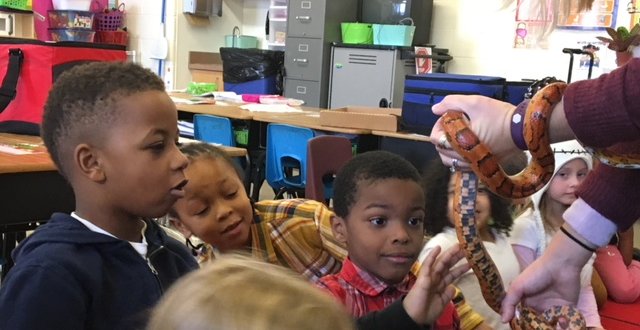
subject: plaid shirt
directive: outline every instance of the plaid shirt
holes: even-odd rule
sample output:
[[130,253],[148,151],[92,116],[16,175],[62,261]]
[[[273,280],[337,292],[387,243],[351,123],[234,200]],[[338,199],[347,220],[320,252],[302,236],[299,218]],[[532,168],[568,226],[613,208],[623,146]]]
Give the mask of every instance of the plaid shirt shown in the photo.
[[[251,251],[253,256],[261,260],[289,268],[315,282],[321,277],[338,272],[347,253],[345,248],[333,237],[330,220],[334,213],[323,204],[314,200],[296,199],[287,199],[283,200],[266,200],[255,203],[254,208],[255,216],[254,223],[251,227]],[[215,258],[212,247],[208,246],[204,250],[200,260],[205,261]]]
[[[341,301],[346,307],[353,317],[361,317],[370,312],[383,310],[394,302],[404,297],[415,283],[416,277],[411,273],[407,274],[403,281],[396,285],[389,285],[365,271],[359,268],[349,259],[344,261],[342,269],[339,274],[324,276],[316,285],[328,291]],[[440,317],[433,326],[434,330],[445,330],[459,329],[459,319],[453,304],[449,303]]]

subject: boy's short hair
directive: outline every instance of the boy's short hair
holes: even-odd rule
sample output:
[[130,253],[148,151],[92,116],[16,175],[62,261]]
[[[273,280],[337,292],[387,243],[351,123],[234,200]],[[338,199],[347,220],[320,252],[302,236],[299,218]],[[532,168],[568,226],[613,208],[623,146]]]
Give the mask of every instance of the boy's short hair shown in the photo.
[[69,179],[69,169],[65,159],[65,150],[71,151],[75,147],[74,138],[83,139],[93,138],[100,139],[101,129],[109,127],[117,117],[116,112],[118,101],[125,97],[141,92],[150,91],[165,91],[164,82],[151,71],[133,63],[111,62],[93,62],[76,66],[62,73],[54,83],[46,101],[41,128],[41,134],[44,142],[54,162],[63,176]]
[[398,155],[385,151],[369,151],[356,156],[351,160],[341,169],[336,178],[334,184],[334,195],[333,199],[334,211],[337,216],[344,218],[348,216],[350,209],[356,201],[356,196],[361,182],[367,181],[369,183],[386,179],[395,179],[408,180],[420,183],[420,176],[417,170],[410,162]]
[[241,180],[245,179],[244,178],[244,174],[241,168],[231,158],[224,150],[216,146],[209,143],[203,142],[195,142],[191,143],[185,143],[180,146],[180,151],[191,161],[197,158],[203,157],[213,159],[222,159],[231,166],[233,167],[236,173]]

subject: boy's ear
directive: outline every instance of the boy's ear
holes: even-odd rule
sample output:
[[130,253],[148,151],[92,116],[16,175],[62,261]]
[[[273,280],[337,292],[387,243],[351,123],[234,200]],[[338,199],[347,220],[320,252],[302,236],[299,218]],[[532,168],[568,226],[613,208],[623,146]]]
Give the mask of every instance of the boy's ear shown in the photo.
[[186,238],[190,238],[193,234],[182,222],[174,218],[170,218],[170,222],[174,228],[175,228]]
[[335,216],[335,215],[331,217],[331,226],[334,237],[340,242],[346,245],[348,235],[345,220],[341,217]]
[[86,177],[93,181],[98,182],[102,182],[106,179],[105,174],[102,168],[97,154],[96,149],[87,144],[79,144],[74,150],[73,158],[75,163],[79,169],[81,174]]

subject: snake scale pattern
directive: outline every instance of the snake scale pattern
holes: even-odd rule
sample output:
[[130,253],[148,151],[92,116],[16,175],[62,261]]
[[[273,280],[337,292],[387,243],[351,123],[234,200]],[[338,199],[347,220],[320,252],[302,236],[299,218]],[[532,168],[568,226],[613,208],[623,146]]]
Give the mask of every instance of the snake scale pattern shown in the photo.
[[[454,207],[455,223],[457,235],[466,257],[479,281],[484,299],[493,310],[500,314],[501,303],[506,293],[498,270],[477,234],[475,219],[475,203],[479,179],[493,192],[506,198],[523,198],[531,195],[543,187],[552,178],[555,161],[548,134],[549,119],[554,105],[560,101],[567,84],[555,83],[547,86],[534,95],[527,108],[524,120],[524,133],[525,141],[532,157],[530,164],[521,172],[513,176],[508,176],[501,168],[497,159],[468,126],[464,116],[461,112],[449,111],[443,115],[443,127],[451,147],[470,164],[472,171],[455,171]],[[516,317],[509,323],[514,330],[586,329],[585,319],[574,306],[555,306],[539,314],[532,309],[520,304],[517,309]]]

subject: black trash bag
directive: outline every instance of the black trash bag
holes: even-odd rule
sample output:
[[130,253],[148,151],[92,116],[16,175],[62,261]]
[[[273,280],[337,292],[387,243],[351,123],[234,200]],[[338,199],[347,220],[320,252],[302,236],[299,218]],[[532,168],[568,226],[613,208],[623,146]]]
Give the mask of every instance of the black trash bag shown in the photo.
[[277,91],[282,95],[282,86],[284,66],[284,51],[278,51],[270,50],[221,47],[220,50],[223,68],[223,81],[231,83],[242,83],[257,80],[276,75]]

